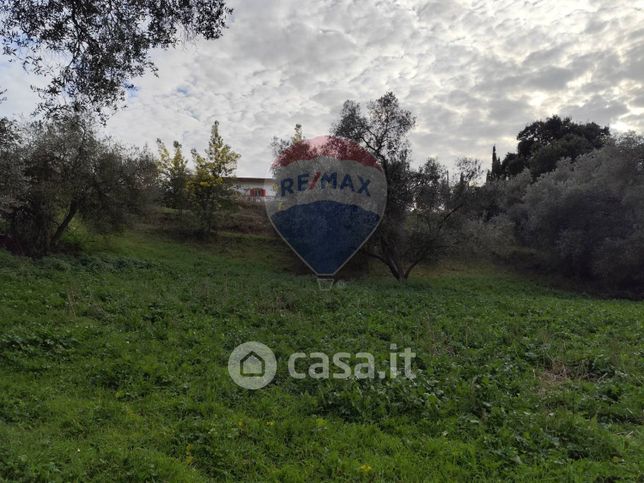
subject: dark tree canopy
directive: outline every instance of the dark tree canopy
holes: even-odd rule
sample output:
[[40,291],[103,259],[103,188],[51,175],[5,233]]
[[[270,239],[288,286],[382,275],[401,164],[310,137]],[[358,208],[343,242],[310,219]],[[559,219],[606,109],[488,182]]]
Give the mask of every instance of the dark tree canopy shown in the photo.
[[4,53],[23,62],[23,66],[39,75],[50,77],[51,81],[47,87],[39,90],[42,100],[39,109],[52,114],[63,108],[78,112],[88,110],[101,112],[118,107],[125,97],[125,90],[132,87],[131,79],[156,69],[149,56],[149,51],[154,48],[167,48],[177,44],[182,38],[189,39],[199,35],[213,40],[221,36],[228,16],[232,13],[223,0],[3,0],[0,4],[0,33]]
[[501,164],[492,165],[491,179],[509,178],[515,176],[527,168],[535,178],[556,168],[558,160],[564,158],[574,159],[583,154],[604,146],[610,133],[608,127],[601,127],[593,122],[582,124],[573,122],[569,117],[564,118],[554,115],[544,121],[540,120],[532,123],[519,132],[517,136],[517,153],[508,153]]
[[376,100],[367,104],[366,114],[358,102],[349,100],[345,101],[339,119],[332,127],[332,135],[348,138],[361,145],[371,152],[381,164],[387,180],[387,204],[383,222],[378,229],[377,234],[371,239],[376,241],[378,253],[369,252],[388,266],[394,276],[400,280],[406,279],[401,252],[404,220],[409,206],[413,201],[413,194],[409,188],[413,174],[410,168],[410,150],[407,135],[415,124],[415,119],[411,112],[401,107],[397,98],[391,91]]

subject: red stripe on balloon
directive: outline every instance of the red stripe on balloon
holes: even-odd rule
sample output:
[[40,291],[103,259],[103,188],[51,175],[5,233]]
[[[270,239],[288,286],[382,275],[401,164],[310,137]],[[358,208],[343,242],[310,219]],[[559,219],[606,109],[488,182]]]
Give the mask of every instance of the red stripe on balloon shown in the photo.
[[273,164],[274,168],[284,167],[296,161],[311,160],[315,159],[320,156],[326,156],[341,160],[351,160],[367,166],[373,167],[383,171],[376,158],[365,149],[352,141],[347,139],[333,136],[321,136],[294,144],[285,149],[276,159]]
[[319,171],[315,174],[314,178],[309,185],[309,190],[312,190],[315,186],[321,175],[321,172]]

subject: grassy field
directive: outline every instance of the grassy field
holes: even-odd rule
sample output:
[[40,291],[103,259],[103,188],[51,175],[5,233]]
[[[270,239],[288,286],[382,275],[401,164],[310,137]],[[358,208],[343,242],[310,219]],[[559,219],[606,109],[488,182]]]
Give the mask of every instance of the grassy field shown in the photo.
[[[330,478],[345,480],[460,480],[485,479],[609,481],[642,479],[643,360],[642,329],[644,302],[595,299],[558,290],[491,267],[424,269],[403,286],[378,273],[327,292],[319,291],[314,277],[292,275],[292,257],[279,241],[228,234],[213,244],[200,246],[162,240],[142,233],[130,233],[110,240],[88,243],[84,255],[51,257],[36,261],[14,257],[0,250],[0,476],[10,480],[146,480],[201,481],[210,479],[303,481]],[[368,351],[385,360],[392,342],[416,350],[416,380],[338,381],[296,380],[288,377],[285,360],[292,351]],[[254,392],[237,387],[228,376],[227,359],[233,347],[249,340],[261,341],[275,350],[279,365],[276,380],[266,388]]]

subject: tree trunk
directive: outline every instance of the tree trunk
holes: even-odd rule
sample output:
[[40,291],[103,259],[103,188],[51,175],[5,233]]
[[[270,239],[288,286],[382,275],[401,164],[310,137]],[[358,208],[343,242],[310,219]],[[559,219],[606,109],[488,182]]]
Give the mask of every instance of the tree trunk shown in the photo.
[[407,279],[406,274],[402,266],[402,262],[398,260],[394,248],[390,246],[383,236],[381,238],[380,243],[383,256],[385,262],[393,276],[400,282],[403,282]]
[[59,242],[62,236],[68,227],[73,218],[76,214],[78,210],[78,203],[75,201],[71,201],[68,211],[65,217],[57,229],[50,241],[50,246],[53,247]]

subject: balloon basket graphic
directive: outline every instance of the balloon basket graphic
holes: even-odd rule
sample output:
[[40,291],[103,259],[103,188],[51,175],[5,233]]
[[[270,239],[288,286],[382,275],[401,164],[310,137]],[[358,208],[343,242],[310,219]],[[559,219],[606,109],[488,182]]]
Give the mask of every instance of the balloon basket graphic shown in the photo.
[[335,282],[334,278],[321,277],[317,277],[317,281],[319,289],[322,291],[328,291],[332,290],[334,282]]

